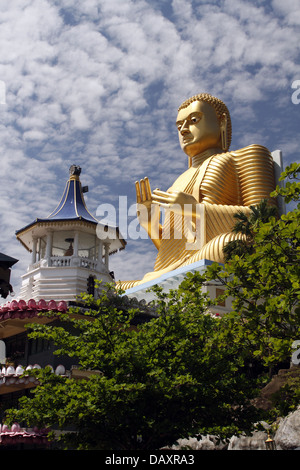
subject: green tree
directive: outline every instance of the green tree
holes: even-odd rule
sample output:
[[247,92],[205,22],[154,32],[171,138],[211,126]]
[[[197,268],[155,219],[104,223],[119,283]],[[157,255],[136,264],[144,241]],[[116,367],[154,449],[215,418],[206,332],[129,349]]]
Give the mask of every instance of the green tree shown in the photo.
[[[254,357],[258,358],[273,371],[280,363],[290,361],[292,354],[292,344],[294,340],[300,339],[300,310],[299,306],[300,290],[300,204],[291,211],[282,215],[279,219],[271,218],[268,222],[259,224],[255,230],[252,247],[243,257],[235,255],[223,267],[216,264],[208,270],[208,279],[218,279],[226,287],[225,296],[233,296],[233,311],[228,315],[234,325],[238,340],[247,344]],[[300,164],[291,164],[281,176],[281,180],[289,179],[283,189],[278,186],[272,195],[278,197],[284,197],[285,202],[295,202],[299,201],[300,187],[298,179],[300,171]]]
[[241,235],[241,238],[229,242],[224,248],[225,259],[227,261],[235,255],[242,257],[247,253],[253,252],[253,241],[257,230],[260,224],[268,222],[273,217],[277,217],[278,213],[276,206],[270,205],[266,199],[262,199],[258,205],[254,206],[255,205],[250,206],[250,212],[248,215],[243,211],[238,211],[234,216],[236,222],[232,230],[233,233]]
[[300,163],[293,163],[287,166],[283,172],[280,177],[280,181],[286,180],[284,187],[277,186],[276,190],[271,194],[275,197],[283,197],[286,203],[290,203],[292,201],[298,202],[300,199],[300,186],[299,182],[300,174]]
[[254,384],[245,367],[247,351],[235,343],[226,344],[222,341],[226,320],[209,314],[210,301],[202,292],[203,279],[199,273],[187,277],[178,290],[165,294],[156,288],[157,300],[156,315],[148,321],[134,325],[138,311],[125,307],[125,299],[105,292],[97,301],[90,296],[84,296],[85,313],[76,309],[75,315],[58,314],[61,321],[72,326],[72,331],[60,325],[32,325],[31,337],[52,339],[57,346],[56,354],[76,358],[80,368],[90,373],[88,381],[58,376],[45,369],[31,372],[39,378],[40,384],[32,391],[31,396],[21,398],[19,410],[9,410],[7,414],[8,422],[18,421],[31,426],[36,425],[72,431],[61,435],[67,448],[106,449],[158,449],[163,446],[172,444],[179,438],[191,435],[212,433],[224,437],[244,431],[249,432],[257,414],[249,401],[256,394]]

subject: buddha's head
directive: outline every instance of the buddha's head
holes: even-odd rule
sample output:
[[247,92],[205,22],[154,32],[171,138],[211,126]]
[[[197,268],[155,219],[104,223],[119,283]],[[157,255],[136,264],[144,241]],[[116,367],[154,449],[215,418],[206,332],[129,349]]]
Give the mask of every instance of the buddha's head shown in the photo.
[[220,100],[208,94],[204,93],[196,95],[182,103],[178,110],[176,123],[178,130],[180,145],[184,152],[190,157],[192,157],[212,148],[218,148],[225,152],[230,148],[232,130],[231,125],[231,120],[229,112],[225,104]]

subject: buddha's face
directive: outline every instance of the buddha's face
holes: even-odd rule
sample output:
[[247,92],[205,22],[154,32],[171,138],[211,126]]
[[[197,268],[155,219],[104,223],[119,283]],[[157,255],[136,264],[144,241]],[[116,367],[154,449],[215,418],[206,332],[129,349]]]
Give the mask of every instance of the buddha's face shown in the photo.
[[184,152],[190,157],[197,155],[211,148],[221,148],[221,137],[220,124],[214,108],[209,103],[202,101],[194,101],[186,107],[179,110],[177,117],[176,123],[178,130],[180,145]]

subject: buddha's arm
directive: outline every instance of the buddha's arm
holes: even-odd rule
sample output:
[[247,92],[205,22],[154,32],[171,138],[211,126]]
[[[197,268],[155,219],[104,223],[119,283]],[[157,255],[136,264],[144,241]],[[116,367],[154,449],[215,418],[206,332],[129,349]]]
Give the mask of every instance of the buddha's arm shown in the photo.
[[218,235],[230,232],[231,233],[236,221],[234,215],[241,211],[247,214],[250,214],[250,207],[238,205],[233,205],[211,204],[206,202],[199,204],[198,210],[198,214],[196,217],[196,225],[198,222],[198,231],[201,235],[201,246],[203,246]]
[[249,212],[249,208],[244,206],[238,205],[213,204],[205,201],[200,203],[191,195],[181,192],[174,192],[168,193],[156,190],[154,192],[157,200],[153,200],[153,204],[158,204],[163,207],[192,220],[200,227],[204,244],[219,234],[231,231],[235,222],[234,214],[235,214],[239,211]]
[[198,207],[201,203],[208,203],[214,205],[241,205],[241,200],[239,188],[238,177],[234,160],[230,155],[226,154],[216,155],[208,160],[202,165],[194,184],[192,195],[181,191],[172,191],[172,187],[168,192],[157,190],[153,190],[152,198],[153,202],[162,206],[163,208],[172,210],[173,212],[182,213],[187,216],[197,216],[199,212]]
[[184,192],[178,191],[170,191],[166,192],[158,190],[154,190],[152,196],[152,200],[153,204],[163,207],[164,209],[168,209],[174,212],[188,217],[196,215],[199,204],[197,200],[191,195]]

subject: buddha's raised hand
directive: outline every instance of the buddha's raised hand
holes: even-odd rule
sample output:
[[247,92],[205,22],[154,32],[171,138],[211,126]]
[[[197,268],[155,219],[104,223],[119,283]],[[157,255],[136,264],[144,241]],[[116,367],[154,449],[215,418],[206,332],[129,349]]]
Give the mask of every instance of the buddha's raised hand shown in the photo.
[[160,218],[160,210],[159,206],[153,203],[151,188],[150,183],[148,177],[135,182],[136,192],[137,212],[137,216],[140,224],[146,231],[149,236],[157,248],[158,248],[160,240],[161,227],[159,222]]

